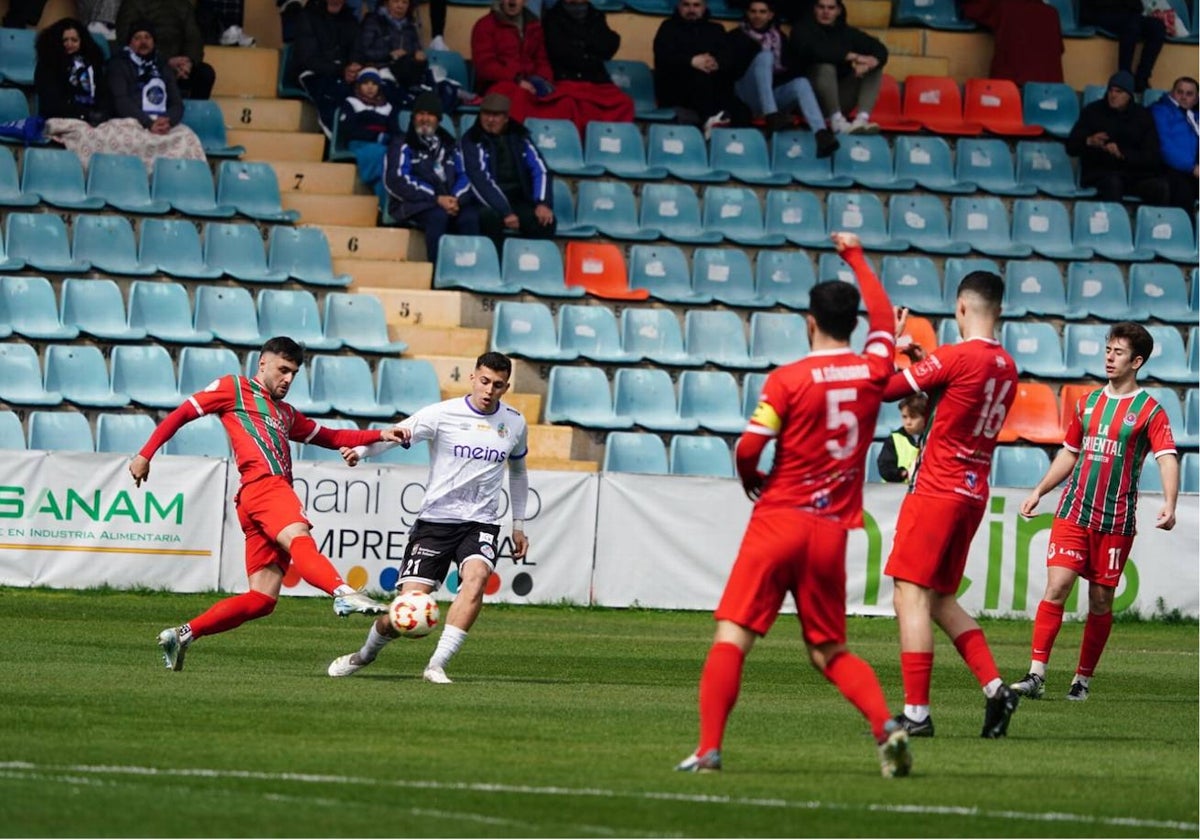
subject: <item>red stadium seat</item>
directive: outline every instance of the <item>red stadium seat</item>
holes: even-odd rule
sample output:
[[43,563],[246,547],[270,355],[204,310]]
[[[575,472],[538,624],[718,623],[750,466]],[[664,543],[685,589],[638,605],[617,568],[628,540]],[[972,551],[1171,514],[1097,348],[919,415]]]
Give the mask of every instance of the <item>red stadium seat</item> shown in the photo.
[[1062,442],[1064,432],[1060,426],[1060,412],[1053,390],[1046,384],[1022,382],[1018,384],[1016,397],[998,437],[1000,443],[1009,443],[1019,439],[1040,444],[1057,444]]
[[965,85],[963,117],[966,121],[980,123],[990,132],[1004,136],[1030,137],[1044,134],[1044,129],[1038,125],[1029,125],[1024,122],[1020,91],[1013,81],[1001,79],[968,79]]
[[902,113],[902,104],[901,93],[899,84],[895,78],[885,73],[882,77],[882,83],[876,103],[870,113],[870,119],[880,126],[882,130],[890,132],[915,132],[921,130],[921,124],[915,120],[905,118]]
[[596,297],[618,300],[646,300],[649,296],[648,289],[633,289],[629,287],[625,261],[620,249],[612,244],[601,244],[586,242],[569,242],[566,249],[565,282],[566,287],[580,286]]
[[1079,399],[1101,387],[1099,384],[1089,383],[1067,384],[1061,387],[1059,396],[1060,410],[1060,425],[1065,433]]
[[962,97],[957,83],[950,77],[920,76],[910,76],[905,80],[904,97],[904,118],[915,120],[931,131],[938,134],[975,136],[983,133],[983,125],[965,121],[963,116]]

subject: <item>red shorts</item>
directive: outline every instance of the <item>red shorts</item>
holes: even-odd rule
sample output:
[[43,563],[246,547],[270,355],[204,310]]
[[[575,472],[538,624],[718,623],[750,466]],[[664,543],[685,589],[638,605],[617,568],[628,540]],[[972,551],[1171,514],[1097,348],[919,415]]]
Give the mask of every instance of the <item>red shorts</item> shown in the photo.
[[777,618],[785,594],[790,592],[795,600],[804,638],[809,644],[844,643],[846,639],[845,594],[846,581],[845,558],[848,531],[840,525],[786,508],[756,509],[753,513],[715,615],[717,620],[728,620],[764,636]]
[[982,520],[986,506],[976,502],[924,495],[910,494],[904,500],[898,517],[892,550],[885,568],[885,574],[948,595],[956,595],[963,576],[971,542]]
[[235,499],[239,521],[245,537],[245,562],[248,576],[274,563],[285,573],[290,565],[290,556],[275,540],[287,526],[300,522],[311,525],[304,515],[303,508],[290,483],[282,476],[268,476],[241,487]]
[[1134,540],[1134,535],[1123,535],[1099,532],[1056,517],[1053,521],[1047,555],[1047,565],[1065,567],[1091,582],[1116,589],[1120,579]]

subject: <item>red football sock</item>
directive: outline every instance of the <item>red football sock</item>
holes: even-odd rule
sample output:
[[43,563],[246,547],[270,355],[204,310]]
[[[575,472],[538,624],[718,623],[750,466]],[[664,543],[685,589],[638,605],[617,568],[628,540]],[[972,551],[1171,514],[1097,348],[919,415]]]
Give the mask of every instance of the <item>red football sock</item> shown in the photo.
[[193,638],[220,633],[233,629],[248,621],[269,615],[275,609],[276,599],[254,590],[227,598],[216,603],[205,612],[188,622]]
[[826,665],[824,676],[858,709],[871,725],[876,740],[880,742],[884,739],[884,726],[891,717],[883,691],[873,670],[868,663],[847,651],[837,655]]
[[1031,646],[1031,659],[1044,663],[1048,663],[1056,637],[1062,626],[1064,611],[1063,605],[1042,600],[1039,604],[1036,614]]
[[1000,678],[999,672],[982,630],[977,628],[962,633],[954,640],[954,644],[960,655],[979,682],[981,687],[985,687],[994,680]]
[[293,538],[289,552],[295,569],[305,581],[331,595],[336,588],[346,583],[333,566],[330,560],[320,553],[312,537],[307,535]]
[[745,658],[743,651],[733,643],[720,642],[711,647],[702,670],[699,691],[700,721],[700,739],[698,754],[720,748],[729,715],[737,701]]
[[1081,676],[1091,677],[1098,663],[1106,645],[1111,629],[1114,615],[1110,612],[1103,614],[1089,613],[1086,620],[1077,673]]
[[905,704],[919,706],[929,706],[931,675],[934,658],[933,652],[901,652],[901,659],[902,676],[904,688]]

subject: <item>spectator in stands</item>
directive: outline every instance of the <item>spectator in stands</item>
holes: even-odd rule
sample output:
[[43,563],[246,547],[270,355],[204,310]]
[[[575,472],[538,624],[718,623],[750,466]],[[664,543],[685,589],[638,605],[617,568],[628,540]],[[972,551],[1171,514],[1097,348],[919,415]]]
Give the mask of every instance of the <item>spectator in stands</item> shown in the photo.
[[1096,187],[1099,201],[1120,202],[1125,195],[1134,194],[1149,204],[1162,205],[1167,203],[1169,192],[1166,180],[1160,175],[1162,166],[1158,138],[1153,119],[1145,108],[1133,101],[1134,77],[1127,71],[1119,71],[1109,79],[1106,95],[1084,107],[1066,142],[1066,151],[1081,160],[1080,184],[1085,187]]
[[436,264],[439,240],[445,234],[478,235],[480,231],[478,206],[472,194],[461,154],[451,134],[439,125],[444,112],[439,97],[430,91],[420,95],[414,104],[410,126],[404,138],[392,141],[385,158],[383,181],[388,197],[388,212],[392,219],[424,230],[428,260]]
[[76,4],[79,18],[86,23],[88,31],[100,37],[109,42],[115,42],[119,36],[115,27],[120,5],[120,0],[77,0]]
[[316,107],[319,123],[327,136],[331,135],[338,106],[351,93],[353,83],[362,66],[353,56],[359,33],[359,24],[344,0],[310,0],[303,9],[295,14],[295,35],[290,64],[287,70],[288,79],[303,88]]
[[[789,65],[802,71],[812,84],[829,127],[838,133],[878,133],[879,127],[868,118],[877,99],[888,54],[887,48],[878,40],[861,30],[848,25],[842,0],[815,0],[812,16],[799,21],[794,25],[787,47]],[[855,113],[852,123],[847,117],[852,109]]]
[[338,135],[340,141],[344,141],[355,156],[359,178],[365,185],[374,188],[381,180],[384,157],[392,139],[401,135],[398,110],[383,94],[383,82],[379,72],[373,68],[364,68],[356,77],[352,94],[345,99],[338,111]]
[[[1081,23],[1098,27],[1115,35],[1118,40],[1118,70],[1131,72],[1134,76],[1134,92],[1139,94],[1147,88],[1158,56],[1162,49],[1167,35],[1164,23],[1160,19],[1146,14],[1141,0],[1080,0],[1079,11]],[[1139,39],[1143,42],[1141,54],[1135,71],[1133,63],[1134,52]]]
[[491,92],[482,101],[478,120],[461,138],[462,155],[472,191],[482,205],[480,221],[481,230],[501,248],[505,234],[528,238],[551,238],[556,232],[556,221],[552,208],[552,177],[529,133],[520,123],[510,119],[508,97]]
[[635,117],[633,100],[614,85],[604,62],[613,58],[620,46],[621,36],[609,27],[604,13],[592,6],[588,0],[560,0],[544,14],[543,27],[547,51],[559,92],[573,99],[576,109],[575,122],[582,136],[589,121],[631,122]]
[[148,21],[154,29],[158,54],[165,57],[178,85],[179,92],[184,98],[209,99],[215,80],[215,70],[203,60],[204,48],[202,35],[190,0],[122,0],[117,21],[117,31],[128,39],[130,25],[135,21]]
[[1064,48],[1061,30],[1061,22],[1056,9],[1041,0],[965,0],[961,5],[962,16],[990,30],[993,35],[993,50],[989,77],[1010,80],[1018,84],[1029,82],[1063,82],[1062,59]]
[[1198,85],[1196,78],[1182,77],[1175,81],[1170,92],[1156,100],[1148,109],[1156,126],[1162,159],[1165,165],[1164,173],[1169,189],[1169,203],[1191,213],[1197,201],[1200,170],[1198,166],[1198,145],[1200,141],[1200,120],[1197,108]]
[[893,431],[884,441],[877,456],[877,467],[883,482],[909,483],[920,451],[922,438],[928,422],[929,404],[928,397],[922,391],[905,396],[899,403],[901,426]]
[[526,6],[525,0],[496,0],[490,10],[473,25],[471,36],[471,51],[475,74],[475,87],[478,94],[496,93],[507,97],[511,102],[510,119],[523,123],[528,117],[575,120],[574,102],[556,89],[540,21]]
[[[421,46],[414,5],[408,0],[383,0],[374,13],[368,14],[363,21],[355,49],[355,60],[364,65],[383,68],[384,92],[393,103],[402,108],[408,108],[419,93],[433,88],[434,80],[429,68],[429,62]],[[443,97],[443,108],[451,111],[458,103],[452,91],[449,100]]]
[[110,117],[109,92],[105,76],[104,57],[99,47],[80,20],[66,17],[42,30],[38,35],[36,45],[35,85],[39,115],[45,118],[66,118],[82,120],[95,127]]
[[198,23],[207,43],[218,43],[223,46],[253,47],[257,41],[245,32],[243,28],[245,0],[196,0],[196,14]]
[[706,0],[678,0],[674,12],[660,24],[653,41],[656,98],[659,106],[674,108],[680,122],[709,127],[728,123],[734,115],[732,82],[735,77],[723,64],[726,33],[722,25],[711,19]]

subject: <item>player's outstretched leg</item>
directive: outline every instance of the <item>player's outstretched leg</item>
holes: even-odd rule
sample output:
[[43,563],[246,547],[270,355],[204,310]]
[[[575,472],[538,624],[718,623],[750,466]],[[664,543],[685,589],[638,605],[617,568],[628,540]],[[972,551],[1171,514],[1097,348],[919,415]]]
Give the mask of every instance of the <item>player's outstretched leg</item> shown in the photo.
[[221,600],[200,615],[179,627],[164,629],[157,637],[167,669],[181,671],[187,647],[197,638],[229,631],[248,621],[267,616],[273,612],[278,599],[262,592],[252,590]]
[[[178,628],[167,628],[161,631],[156,642],[161,649],[166,668],[173,671],[182,671],[184,664],[184,660],[187,647],[191,640],[191,634],[186,624]],[[183,641],[185,637],[187,641]]]
[[327,669],[328,675],[332,677],[343,677],[352,675],[375,660],[378,654],[395,636],[386,617],[379,617],[372,625],[363,646],[357,651],[339,657],[331,662]]
[[885,778],[903,777],[910,774],[913,760],[909,747],[909,736],[905,729],[894,720],[890,720],[885,728],[885,738],[878,746],[881,774]]
[[334,597],[333,609],[336,615],[342,617],[355,613],[378,615],[387,612],[387,605],[374,600],[347,584],[327,557],[321,553],[311,535],[303,533],[292,538],[287,548],[291,563],[304,581]]

